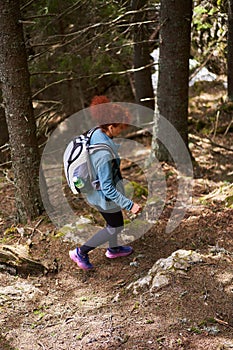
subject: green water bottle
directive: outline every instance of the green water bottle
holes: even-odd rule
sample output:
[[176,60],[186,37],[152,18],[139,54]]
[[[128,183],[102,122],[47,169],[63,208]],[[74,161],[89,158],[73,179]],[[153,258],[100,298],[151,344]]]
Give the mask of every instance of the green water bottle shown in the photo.
[[76,188],[81,189],[83,188],[85,184],[84,185],[84,181],[80,178],[76,176],[73,177],[73,182]]

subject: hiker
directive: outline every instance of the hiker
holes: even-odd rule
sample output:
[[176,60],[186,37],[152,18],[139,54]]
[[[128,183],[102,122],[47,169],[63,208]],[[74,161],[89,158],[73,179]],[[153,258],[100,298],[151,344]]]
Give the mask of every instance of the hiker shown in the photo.
[[126,209],[134,214],[141,212],[141,207],[125,196],[120,169],[120,161],[118,153],[118,146],[112,139],[117,136],[126,128],[130,121],[130,113],[118,104],[110,104],[107,96],[95,96],[92,100],[90,107],[92,117],[98,126],[91,135],[90,145],[103,143],[111,147],[115,155],[114,160],[109,150],[99,150],[91,155],[91,162],[96,174],[96,185],[98,187],[87,192],[85,196],[87,201],[98,210],[103,217],[107,226],[101,229],[84,244],[69,252],[70,257],[82,270],[90,270],[94,266],[90,263],[88,253],[97,247],[107,242],[109,246],[106,252],[106,257],[111,259],[130,255],[133,251],[132,246],[118,246],[118,236],[124,227],[124,223],[122,209]]

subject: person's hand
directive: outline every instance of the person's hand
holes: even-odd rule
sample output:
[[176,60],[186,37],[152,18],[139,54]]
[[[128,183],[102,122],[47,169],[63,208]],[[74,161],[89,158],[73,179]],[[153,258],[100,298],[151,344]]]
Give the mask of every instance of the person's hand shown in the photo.
[[130,211],[134,214],[138,214],[141,210],[141,206],[136,203],[134,203]]

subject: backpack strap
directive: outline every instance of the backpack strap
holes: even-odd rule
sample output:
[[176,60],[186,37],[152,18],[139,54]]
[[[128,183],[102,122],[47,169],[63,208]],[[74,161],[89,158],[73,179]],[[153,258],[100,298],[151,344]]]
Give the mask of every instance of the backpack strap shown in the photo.
[[96,130],[100,128],[99,127],[95,127],[89,130],[88,130],[86,134],[84,134],[85,138],[85,144],[87,155],[86,159],[87,161],[88,172],[89,174],[91,184],[95,179],[96,174],[95,173],[90,157],[90,152],[91,144],[90,146],[91,137]]
[[113,150],[109,145],[102,143],[97,143],[99,144],[89,145],[87,149],[88,153],[87,160],[88,169],[91,182],[95,180],[96,174],[93,167],[90,157],[90,155],[96,152],[96,151],[103,150],[107,150],[112,156],[114,160],[116,156]]
[[90,145],[90,143],[91,137],[96,130],[100,128],[99,127],[95,127],[87,131],[84,135],[86,138],[87,144]]

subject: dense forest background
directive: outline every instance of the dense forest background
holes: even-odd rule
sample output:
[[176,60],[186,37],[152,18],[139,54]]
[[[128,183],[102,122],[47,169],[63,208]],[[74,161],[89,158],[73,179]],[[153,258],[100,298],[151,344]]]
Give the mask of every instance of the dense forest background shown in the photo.
[[[21,1],[21,20],[23,24],[26,48],[28,57],[28,64],[31,77],[31,89],[38,134],[43,135],[57,122],[81,109],[89,106],[91,98],[97,94],[105,94],[115,101],[123,101],[136,102],[137,98],[135,89],[134,54],[135,47],[139,42],[135,41],[137,32],[141,31],[141,41],[146,42],[150,54],[159,47],[159,2],[141,1],[139,9],[134,10],[132,2],[122,1],[69,1],[65,3],[57,0],[49,1]],[[220,75],[227,74],[227,39],[228,1],[194,1],[190,58],[196,59],[199,63],[198,67],[205,66],[213,73]],[[150,60],[150,69],[151,75],[158,68],[151,55]]]
[[[135,40],[135,27],[139,26],[144,36],[140,39],[148,42],[150,54],[159,46],[159,2],[144,1],[135,22],[135,12],[128,1],[111,2],[93,1],[70,1],[66,3],[54,0],[47,2],[29,2],[21,5],[24,24],[26,45],[28,54],[28,60],[31,77],[32,94],[36,109],[36,118],[41,130],[56,116],[61,118],[72,114],[81,108],[88,107],[92,97],[97,94],[106,94],[114,101],[136,101],[134,81],[133,63]],[[194,3],[194,10],[192,30],[191,56],[197,60],[199,64],[207,67],[210,71],[219,75],[227,73],[226,59],[227,29],[227,2],[213,1],[214,2],[198,1]],[[155,70],[151,56],[151,73]]]

